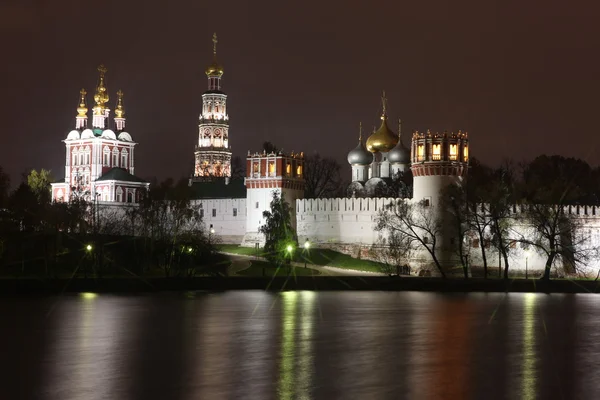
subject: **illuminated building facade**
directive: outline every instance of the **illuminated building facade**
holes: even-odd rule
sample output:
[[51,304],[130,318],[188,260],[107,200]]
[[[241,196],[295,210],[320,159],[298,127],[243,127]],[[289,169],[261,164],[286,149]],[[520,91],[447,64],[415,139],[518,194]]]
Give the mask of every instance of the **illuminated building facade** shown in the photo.
[[92,110],[92,126],[88,127],[87,93],[83,88],[80,92],[80,97],[74,130],[70,131],[64,141],[66,149],[65,168],[65,181],[52,184],[52,201],[69,201],[75,198],[80,198],[90,201],[113,203],[138,203],[141,194],[141,190],[147,188],[150,184],[134,175],[134,148],[136,144],[129,133],[125,131],[126,118],[122,91],[117,91],[117,100],[115,108],[114,127],[110,130],[110,110],[108,106],[109,97],[105,82],[107,69],[102,65],[98,68],[99,76],[94,96],[94,106]]

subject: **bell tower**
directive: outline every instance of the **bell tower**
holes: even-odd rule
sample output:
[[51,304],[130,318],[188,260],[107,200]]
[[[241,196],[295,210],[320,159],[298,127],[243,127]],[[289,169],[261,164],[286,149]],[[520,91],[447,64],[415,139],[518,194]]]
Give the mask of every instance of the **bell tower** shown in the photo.
[[221,81],[224,71],[222,67],[217,60],[217,37],[216,32],[213,36],[213,60],[205,72],[208,79],[208,90],[202,94],[203,107],[199,119],[199,135],[198,142],[195,147],[195,164],[193,180],[203,180],[218,177],[231,177],[231,151],[228,138],[229,120],[226,107],[227,95],[221,91]]

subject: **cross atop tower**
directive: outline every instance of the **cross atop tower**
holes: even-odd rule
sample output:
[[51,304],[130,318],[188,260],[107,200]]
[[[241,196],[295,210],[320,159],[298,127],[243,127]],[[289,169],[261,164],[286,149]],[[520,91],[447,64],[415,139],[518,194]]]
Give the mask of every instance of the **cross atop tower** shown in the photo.
[[382,119],[387,116],[387,99],[385,93],[385,91],[383,91],[382,94]]
[[103,78],[105,73],[107,72],[107,69],[102,63],[98,68],[97,70],[100,72],[100,77]]
[[213,40],[213,53],[216,57],[217,47],[217,43],[218,43],[216,31],[213,35],[212,42]]

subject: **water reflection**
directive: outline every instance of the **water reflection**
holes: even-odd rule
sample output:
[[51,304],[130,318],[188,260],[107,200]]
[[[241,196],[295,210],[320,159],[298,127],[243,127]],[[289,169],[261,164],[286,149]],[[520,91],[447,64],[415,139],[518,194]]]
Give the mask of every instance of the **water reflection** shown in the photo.
[[280,399],[298,398],[302,399],[310,398],[310,391],[312,384],[313,365],[312,340],[315,293],[310,291],[296,292],[290,292],[281,293],[283,305],[281,347],[279,365],[279,376],[278,391]]
[[534,343],[535,343],[534,331],[535,327],[535,305],[537,294],[529,293],[524,295],[523,339],[522,360],[522,398],[526,400],[536,398],[536,374],[535,370],[536,354]]
[[444,295],[424,293],[328,292],[285,292],[280,294],[259,292],[168,294],[145,296],[80,295],[49,299],[0,299],[0,351],[4,361],[0,366],[0,399],[126,399],[161,400],[246,398],[250,399],[415,398],[419,399],[592,398],[600,397],[600,377],[595,373],[600,366],[600,302],[595,295],[582,296],[503,294]]

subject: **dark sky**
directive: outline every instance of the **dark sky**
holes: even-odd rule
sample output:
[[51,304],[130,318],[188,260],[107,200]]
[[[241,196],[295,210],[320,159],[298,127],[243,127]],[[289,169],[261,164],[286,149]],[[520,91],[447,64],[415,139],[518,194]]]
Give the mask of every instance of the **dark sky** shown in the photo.
[[579,157],[598,166],[598,116],[600,84],[600,4],[592,1],[379,1],[204,1],[200,0],[146,1],[3,0],[0,4],[0,102],[1,134],[0,165],[16,179],[29,168],[49,168],[62,178],[65,154],[63,139],[74,126],[79,89],[83,87],[93,93],[100,62],[108,66],[107,83],[113,103],[117,89],[124,90],[128,130],[139,144],[136,149],[136,176],[177,177],[191,173],[202,94],[207,85],[204,69],[211,60],[211,33],[219,33],[218,57],[225,69],[222,88],[229,95],[230,139],[234,154],[244,156],[248,149],[259,150],[263,141],[270,140],[287,151],[319,152],[342,161],[346,175],[350,173],[344,157],[356,144],[359,120],[369,128],[378,122],[381,90],[387,93],[390,118],[402,117],[406,141],[411,130],[468,130],[473,155],[492,165],[507,156],[519,160],[545,153]]

